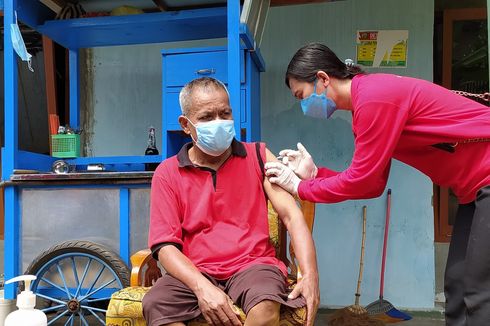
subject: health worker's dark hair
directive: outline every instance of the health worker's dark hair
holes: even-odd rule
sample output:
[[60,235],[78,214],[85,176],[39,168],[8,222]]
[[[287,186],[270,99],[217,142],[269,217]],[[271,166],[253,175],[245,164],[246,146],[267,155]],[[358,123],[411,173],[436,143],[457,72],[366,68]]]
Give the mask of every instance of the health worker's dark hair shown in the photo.
[[333,51],[325,45],[318,43],[311,43],[304,46],[297,51],[289,63],[285,77],[285,82],[288,87],[290,87],[289,80],[293,78],[299,81],[314,82],[318,71],[323,71],[331,77],[343,80],[344,79],[351,79],[356,75],[366,73],[357,65],[353,64],[347,64],[341,61]]

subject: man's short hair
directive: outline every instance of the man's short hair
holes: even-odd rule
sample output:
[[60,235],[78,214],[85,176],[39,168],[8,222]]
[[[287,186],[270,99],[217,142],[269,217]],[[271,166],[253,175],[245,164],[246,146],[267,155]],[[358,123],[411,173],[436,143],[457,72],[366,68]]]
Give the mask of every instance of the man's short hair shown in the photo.
[[224,90],[229,98],[229,93],[225,85],[220,81],[214,78],[208,77],[201,77],[191,81],[184,86],[180,92],[179,97],[179,102],[181,110],[183,115],[187,115],[191,109],[192,103],[192,99],[193,93],[196,89],[201,90],[206,92],[210,90]]

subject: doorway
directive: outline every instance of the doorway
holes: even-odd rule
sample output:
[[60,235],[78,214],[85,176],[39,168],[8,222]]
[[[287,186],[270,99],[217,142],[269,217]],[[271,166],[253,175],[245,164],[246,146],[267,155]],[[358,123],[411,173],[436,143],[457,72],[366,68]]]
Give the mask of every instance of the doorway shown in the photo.
[[[485,0],[480,1],[476,0],[468,2],[452,1],[436,1],[434,25],[434,82],[450,89],[476,94],[482,94],[489,91],[488,38],[487,11]],[[443,290],[444,273],[452,230],[458,205],[456,197],[450,189],[434,185],[433,199],[434,215],[435,265],[436,305],[443,306],[445,301]],[[476,97],[470,98],[488,106],[490,103]],[[472,8],[461,8],[457,6],[472,6]]]
[[[439,83],[446,88],[476,94],[482,94],[489,91],[488,40],[487,13],[486,8],[462,8],[458,9],[447,9],[442,12],[442,58]],[[449,242],[458,204],[455,196],[450,189],[434,186],[435,242]],[[471,98],[488,106],[489,102],[476,97]]]

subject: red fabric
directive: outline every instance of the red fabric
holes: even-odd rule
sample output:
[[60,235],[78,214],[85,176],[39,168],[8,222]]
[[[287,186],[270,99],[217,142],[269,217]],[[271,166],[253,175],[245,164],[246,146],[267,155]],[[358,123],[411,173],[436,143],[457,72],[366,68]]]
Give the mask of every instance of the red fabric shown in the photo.
[[335,171],[327,168],[325,167],[318,167],[318,172],[316,177],[329,177],[334,176],[340,173],[340,172]]
[[397,159],[423,172],[439,185],[452,188],[461,203],[467,203],[474,200],[479,189],[490,184],[490,142],[484,142],[458,145],[454,154],[430,146],[439,143],[452,143],[467,139],[480,138],[490,138],[490,108],[474,101],[455,94],[444,88],[424,80],[387,74],[370,74],[353,77],[351,88],[353,111],[352,127],[355,138],[355,149],[351,165],[344,171],[336,175],[319,174],[318,178],[301,182],[298,190],[300,198],[316,202],[334,203],[350,199],[372,198],[380,195],[385,188],[392,158]]
[[[211,171],[192,166],[180,167],[176,155],[159,164],[152,181],[150,215],[149,246],[151,247],[168,242],[180,245],[183,253],[192,261],[199,270],[219,279],[226,279],[243,269],[256,264],[264,264],[278,266],[285,276],[287,272],[285,265],[275,257],[275,250],[269,241],[268,213],[263,186],[262,172],[259,165],[254,144],[242,143],[246,149],[247,155],[243,157],[233,155],[216,171],[216,189],[214,189]],[[265,145],[261,143],[261,154],[265,162]]]

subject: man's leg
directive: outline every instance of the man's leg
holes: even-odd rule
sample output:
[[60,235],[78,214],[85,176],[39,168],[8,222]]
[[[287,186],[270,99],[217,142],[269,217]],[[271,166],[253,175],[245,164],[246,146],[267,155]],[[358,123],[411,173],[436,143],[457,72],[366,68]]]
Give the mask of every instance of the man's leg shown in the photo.
[[446,322],[446,326],[464,326],[466,322],[466,306],[464,300],[464,285],[463,280],[465,272],[465,262],[468,240],[471,229],[472,221],[475,207],[472,202],[471,204],[459,205],[453,230],[445,272],[445,290],[446,304],[445,308]]
[[466,272],[464,277],[465,295],[465,301],[467,309],[467,325],[471,326],[490,325],[490,186],[479,190],[475,204],[475,210],[468,245],[466,256]]
[[143,298],[142,303],[144,316],[148,326],[175,325],[183,325],[185,321],[193,319],[201,314],[197,299],[192,291],[180,281],[169,275],[165,274],[160,278],[157,281]]
[[280,303],[268,300],[264,300],[252,307],[248,313],[246,319],[245,326],[275,326],[279,324],[280,310]]
[[246,325],[278,325],[280,309],[281,304],[296,308],[304,306],[306,304],[303,296],[293,300],[288,300],[287,296],[288,294],[285,277],[277,267],[268,265],[254,265],[236,274],[227,281],[225,287],[225,291],[236,304],[241,307],[247,315]]

